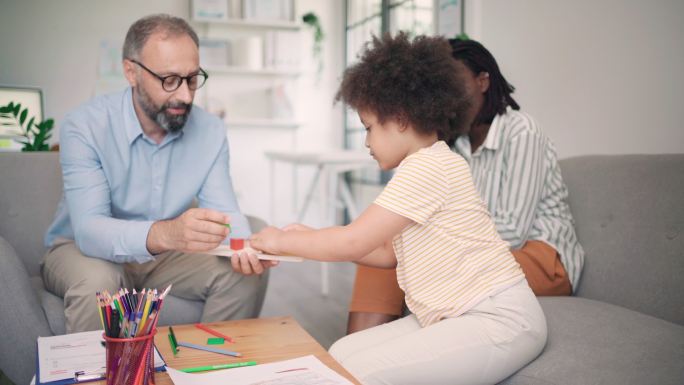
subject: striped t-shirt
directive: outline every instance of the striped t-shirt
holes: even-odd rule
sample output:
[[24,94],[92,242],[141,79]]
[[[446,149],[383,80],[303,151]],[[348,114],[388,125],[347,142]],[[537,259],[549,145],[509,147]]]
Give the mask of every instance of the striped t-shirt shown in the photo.
[[509,108],[506,113],[495,117],[490,127],[484,143],[472,154],[468,135],[459,136],[455,144],[455,149],[470,165],[474,182],[493,217],[497,229],[502,238],[514,249],[521,248],[529,239],[542,241],[557,249],[574,291],[578,284],[584,260],[584,251],[578,241],[574,228],[574,222],[567,202],[568,192],[562,178],[554,145],[544,134],[537,123],[529,115]]
[[399,286],[404,290],[407,306],[417,317],[422,326],[427,326],[444,318],[459,316],[487,297],[507,288],[524,278],[522,270],[509,251],[509,245],[500,238],[484,203],[475,189],[467,162],[459,155],[453,152],[444,141],[439,141],[430,147],[424,148],[405,158],[398,167],[395,174],[374,203],[414,221],[393,239],[393,246],[398,262],[396,270]]

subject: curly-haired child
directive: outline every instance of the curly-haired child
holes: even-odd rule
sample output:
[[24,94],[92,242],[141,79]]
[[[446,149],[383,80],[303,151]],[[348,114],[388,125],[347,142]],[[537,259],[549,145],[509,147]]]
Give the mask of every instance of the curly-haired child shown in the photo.
[[297,255],[321,261],[350,261],[374,267],[396,268],[399,285],[405,291],[405,301],[412,314],[399,320],[346,336],[331,346],[330,353],[364,384],[455,384],[496,383],[506,378],[534,359],[543,350],[547,335],[545,317],[507,243],[500,238],[490,216],[473,183],[468,163],[446,145],[457,137],[465,121],[468,104],[448,41],[442,38],[421,36],[412,40],[401,34],[376,38],[365,49],[358,63],[345,72],[337,97],[356,110],[367,131],[366,145],[383,170],[397,169],[395,174],[373,204],[349,225],[314,230],[301,225],[290,226],[286,231],[270,227],[252,236],[251,246],[269,253]]

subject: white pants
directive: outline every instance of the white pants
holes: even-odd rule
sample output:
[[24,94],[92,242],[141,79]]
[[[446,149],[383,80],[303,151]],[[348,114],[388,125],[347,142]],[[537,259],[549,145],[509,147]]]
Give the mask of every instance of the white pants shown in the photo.
[[445,319],[424,328],[420,326],[415,315],[410,315],[399,320],[349,335],[336,342],[330,349],[330,353],[350,372],[364,384],[494,384],[508,377],[538,356],[545,346],[547,335],[546,321],[542,309],[524,278],[521,282],[498,294],[487,298],[461,316]]

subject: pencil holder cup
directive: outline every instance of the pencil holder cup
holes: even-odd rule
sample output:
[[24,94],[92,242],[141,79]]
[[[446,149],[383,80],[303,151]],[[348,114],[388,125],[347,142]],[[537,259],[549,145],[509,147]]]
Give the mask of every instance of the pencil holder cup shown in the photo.
[[105,341],[106,355],[106,385],[155,385],[154,370],[154,336],[156,333],[156,329],[151,331],[148,335],[132,338],[113,338],[102,335]]

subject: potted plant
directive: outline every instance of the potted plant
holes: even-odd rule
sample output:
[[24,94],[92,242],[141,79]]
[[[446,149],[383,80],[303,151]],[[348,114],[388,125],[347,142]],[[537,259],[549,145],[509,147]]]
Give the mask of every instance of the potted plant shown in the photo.
[[28,109],[23,107],[18,103],[11,102],[4,106],[0,106],[0,124],[3,128],[14,129],[17,137],[15,140],[23,145],[22,151],[49,151],[48,141],[51,137],[51,132],[54,125],[54,119],[48,119],[37,123],[34,116],[27,121],[29,113]]
[[313,30],[313,36],[314,40],[313,47],[313,56],[318,64],[317,73],[319,76],[323,68],[322,49],[322,44],[325,36],[323,30],[321,26],[320,21],[316,14],[312,12],[308,12],[302,16],[302,21]]

